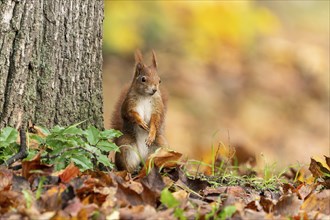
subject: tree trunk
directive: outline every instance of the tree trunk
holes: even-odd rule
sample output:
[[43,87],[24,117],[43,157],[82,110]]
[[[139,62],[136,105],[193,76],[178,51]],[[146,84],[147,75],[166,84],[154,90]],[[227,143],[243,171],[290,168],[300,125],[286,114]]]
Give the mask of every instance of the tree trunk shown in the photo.
[[18,123],[25,123],[30,120],[35,124],[50,127],[56,124],[64,126],[85,120],[99,128],[103,128],[102,74],[102,35],[103,13],[103,0],[0,0],[0,128],[8,125],[16,127]]

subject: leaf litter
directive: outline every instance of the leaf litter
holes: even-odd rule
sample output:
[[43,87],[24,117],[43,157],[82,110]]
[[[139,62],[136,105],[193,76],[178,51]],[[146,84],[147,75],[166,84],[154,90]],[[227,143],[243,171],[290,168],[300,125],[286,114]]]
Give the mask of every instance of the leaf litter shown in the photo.
[[309,168],[312,178],[305,173],[292,169],[283,174],[281,178],[273,182],[273,188],[266,184],[262,185],[255,172],[239,167],[232,168],[230,160],[223,163],[224,159],[214,162],[221,165],[211,171],[205,172],[191,171],[187,161],[182,159],[180,153],[165,149],[161,149],[151,156],[146,162],[144,167],[135,177],[124,171],[93,171],[89,170],[82,172],[72,163],[59,172],[55,172],[52,165],[43,164],[38,154],[29,161],[23,161],[21,170],[13,170],[0,166],[0,219],[18,219],[22,218],[39,219],[225,219],[229,218],[238,219],[283,219],[283,217],[294,219],[330,219],[329,157],[325,156],[324,162],[312,158]]

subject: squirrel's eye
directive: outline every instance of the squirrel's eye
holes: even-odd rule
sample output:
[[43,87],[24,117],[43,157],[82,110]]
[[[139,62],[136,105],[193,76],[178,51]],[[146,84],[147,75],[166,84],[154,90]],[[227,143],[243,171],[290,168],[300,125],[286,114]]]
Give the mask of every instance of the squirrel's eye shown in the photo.
[[163,81],[159,80],[159,84]]
[[142,76],[141,79],[142,82],[146,82],[146,77],[144,76]]

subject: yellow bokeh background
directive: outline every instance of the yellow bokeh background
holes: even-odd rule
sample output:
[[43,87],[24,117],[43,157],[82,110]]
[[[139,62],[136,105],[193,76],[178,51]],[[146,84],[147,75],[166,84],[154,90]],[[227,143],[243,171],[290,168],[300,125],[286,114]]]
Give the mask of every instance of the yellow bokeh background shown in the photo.
[[162,79],[162,84],[169,92],[170,98],[166,124],[166,133],[172,148],[179,151],[192,158],[206,160],[210,158],[211,146],[220,142],[233,146],[242,146],[271,161],[279,161],[282,166],[297,162],[308,163],[311,156],[329,155],[329,1],[305,1],[105,1],[104,42],[104,112],[106,127],[110,127],[110,120],[114,105],[124,84],[130,81],[134,65],[134,52],[137,48],[142,49],[146,63],[150,62],[152,49],[156,50],[159,66],[159,74]]

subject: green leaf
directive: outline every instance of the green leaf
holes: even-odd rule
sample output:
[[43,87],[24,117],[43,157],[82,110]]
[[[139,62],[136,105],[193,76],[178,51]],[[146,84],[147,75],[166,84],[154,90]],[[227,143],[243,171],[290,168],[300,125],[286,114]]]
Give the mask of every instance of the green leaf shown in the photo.
[[86,170],[91,169],[93,168],[93,164],[91,163],[90,158],[89,160],[86,156],[82,155],[73,155],[71,159],[71,161],[72,161],[78,166],[82,168],[81,170],[83,171]]
[[116,138],[121,136],[123,134],[119,131],[114,129],[109,129],[111,130],[105,130],[101,132],[100,133],[100,137],[103,139],[111,139]]
[[48,135],[50,135],[51,134],[49,130],[46,128],[39,126],[38,126],[43,134]]
[[187,219],[184,215],[184,210],[180,208],[176,208],[174,211],[174,216],[181,220],[186,220]]
[[63,134],[66,135],[64,134],[71,135],[82,135],[84,133],[82,129],[75,127],[69,126],[71,127],[69,127],[65,129],[64,128]]
[[91,145],[96,145],[97,143],[100,139],[99,140],[99,135],[100,133],[98,129],[97,129],[93,126],[89,126],[87,130],[86,131],[86,137],[88,141]]
[[39,136],[40,135],[31,134],[30,137],[31,139],[35,140],[40,144],[38,145],[45,143],[45,139]]
[[[61,156],[58,154],[62,152],[60,151],[62,151],[66,148],[65,145],[61,144],[61,142],[50,142],[53,143],[48,145],[53,147],[50,153],[51,156],[56,155]],[[56,143],[58,144],[55,144]]]
[[24,199],[26,202],[26,207],[29,209],[31,207],[33,200],[32,192],[25,189],[23,191],[22,189],[23,196],[24,194]]
[[46,177],[45,176],[41,176],[38,186],[37,190],[36,191],[36,199],[38,200],[41,196],[43,190],[44,182],[46,181]]
[[61,129],[59,130],[63,130],[63,134],[73,134],[71,135],[79,134],[83,134],[83,131],[79,128],[77,128],[77,126],[85,122],[87,120],[83,120],[85,121],[79,122],[77,123],[69,126],[65,128],[60,127]]
[[93,146],[91,146],[87,144],[84,146],[84,149],[89,153],[87,154],[93,153],[94,154],[101,155],[101,151],[97,148]]
[[96,157],[98,158],[97,159],[99,163],[101,163],[106,166],[111,167],[112,166],[110,162],[108,157],[104,155],[100,155]]
[[17,130],[13,128],[9,127],[4,127],[6,128],[1,129],[0,134],[0,147],[5,146],[7,146],[12,143],[16,142],[18,134]]
[[101,141],[95,146],[98,148],[103,151],[107,152],[115,150],[119,149],[117,148],[119,147],[115,144],[111,142],[107,141]]
[[236,207],[232,205],[230,206],[228,206],[223,209],[220,213],[219,215],[221,220],[224,220],[232,217],[232,216],[236,211]]
[[161,194],[161,198],[160,200],[162,203],[163,204],[169,208],[174,208],[178,206],[179,206],[180,203],[179,202],[172,194],[168,189],[169,188],[164,188],[166,189],[162,190]]
[[28,154],[26,158],[24,158],[24,161],[28,161],[35,157],[38,153],[38,151],[34,150],[30,150],[29,149]]
[[52,134],[50,135],[52,135],[60,133],[64,130],[64,127],[63,127],[56,125],[51,131]]

